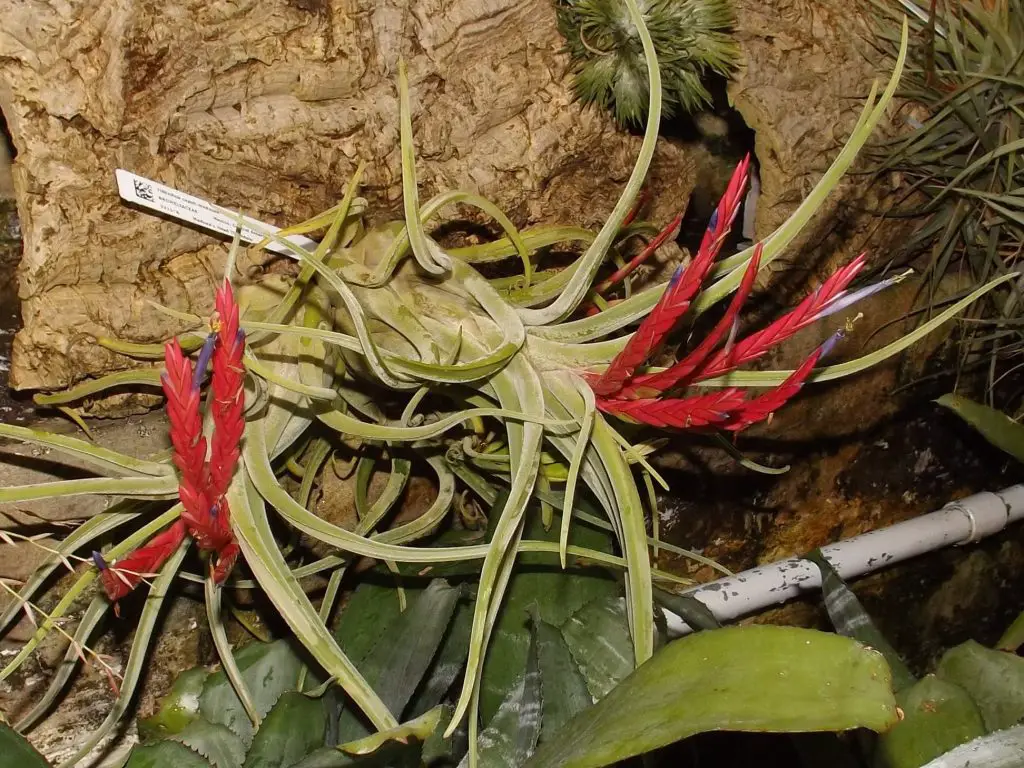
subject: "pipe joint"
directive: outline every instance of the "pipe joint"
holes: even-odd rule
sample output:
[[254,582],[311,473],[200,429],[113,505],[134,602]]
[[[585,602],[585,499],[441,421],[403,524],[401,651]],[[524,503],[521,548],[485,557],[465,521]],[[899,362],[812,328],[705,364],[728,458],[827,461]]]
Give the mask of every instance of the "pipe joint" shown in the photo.
[[957,543],[961,545],[973,543],[1002,530],[1009,521],[1009,506],[1006,501],[997,494],[989,492],[982,492],[948,504],[946,509],[960,511],[967,519],[970,526],[970,532],[967,538]]

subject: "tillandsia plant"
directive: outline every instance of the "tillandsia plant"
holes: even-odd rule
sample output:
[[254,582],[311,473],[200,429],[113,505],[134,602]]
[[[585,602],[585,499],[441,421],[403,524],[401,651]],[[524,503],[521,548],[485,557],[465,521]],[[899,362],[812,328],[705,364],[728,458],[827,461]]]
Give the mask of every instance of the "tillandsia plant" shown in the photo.
[[[226,280],[216,293],[215,330],[204,343],[195,366],[185,357],[177,338],[165,346],[166,373],[161,377],[173,449],[173,460],[180,476],[178,494],[182,509],[180,516],[172,525],[145,545],[119,561],[116,568],[108,567],[100,552],[93,553],[105,591],[117,610],[118,600],[135,588],[144,575],[158,572],[166,561],[181,545],[186,535],[190,535],[202,550],[217,556],[210,575],[216,585],[222,584],[229,574],[240,550],[230,528],[229,509],[225,497],[238,461],[243,430],[244,333],[239,327],[239,313],[230,284]],[[202,415],[200,409],[200,388],[212,359],[211,385],[213,430],[208,461],[206,440],[202,433]]]
[[[565,40],[574,74],[574,87],[578,99],[613,111],[616,120],[622,125],[640,125],[647,117],[649,98],[645,54],[637,27],[618,0],[555,0],[559,28]],[[739,61],[739,51],[730,34],[734,19],[729,0],[647,0],[640,4],[644,22],[651,36],[661,69],[662,87],[662,114],[667,117],[679,112],[693,113],[712,104],[712,97],[704,83],[709,75],[729,76]]]
[[[204,583],[210,626],[224,671],[254,727],[262,720],[223,630],[220,582],[263,592],[322,672],[378,732],[401,733],[398,717],[327,628],[349,566],[358,558],[378,559],[400,571],[476,562],[475,592],[463,669],[444,735],[468,727],[470,764],[476,765],[485,659],[520,557],[545,555],[564,565],[586,559],[622,575],[632,667],[644,664],[655,651],[653,580],[673,578],[652,568],[649,539],[636,475],[659,479],[646,460],[651,445],[626,438],[619,421],[734,432],[769,416],[807,382],[851,375],[903,350],[1009,276],[980,288],[913,333],[863,358],[818,368],[828,344],[794,371],[734,371],[821,316],[844,309],[866,292],[847,289],[862,261],[843,269],[785,317],[761,331],[740,336],[736,319],[756,271],[772,262],[805,225],[849,167],[893,96],[903,64],[902,56],[880,99],[874,89],[848,143],[792,217],[756,248],[717,259],[744,185],[746,164],[737,172],[697,255],[672,281],[609,303],[597,314],[579,314],[622,231],[651,162],[659,127],[662,91],[654,46],[635,0],[625,0],[647,61],[649,120],[635,168],[615,208],[598,233],[547,226],[519,232],[495,205],[470,193],[446,193],[420,206],[417,189],[408,79],[400,64],[401,147],[405,221],[364,228],[358,169],[338,207],[295,227],[265,235],[298,262],[299,274],[221,289],[214,319],[176,313],[188,329],[164,346],[101,339],[99,343],[129,356],[166,361],[167,373],[145,369],[100,379],[40,401],[58,405],[126,383],[165,388],[174,445],[170,454],[139,460],[76,438],[0,425],[0,435],[74,454],[96,465],[100,476],[0,490],[0,502],[98,493],[124,499],[72,531],[18,593],[18,602],[0,618],[6,628],[22,609],[38,618],[39,631],[0,672],[0,679],[10,677],[100,575],[116,599],[140,577],[153,577],[108,719],[62,765],[73,766],[105,737],[125,714],[151,646],[162,602],[178,577]],[[356,505],[360,518],[352,530],[322,519],[311,510],[314,484],[342,439],[357,442]],[[493,243],[445,250],[424,227],[443,206],[455,202],[477,207],[497,221],[506,235]],[[697,316],[737,292],[713,336],[665,370],[643,366],[684,312]],[[15,725],[22,731],[38,721],[60,694],[112,601],[97,593],[74,632],[68,658],[37,705]],[[493,500],[486,543],[444,540],[460,483],[484,500]],[[436,475],[436,497],[420,517],[388,524],[417,459]],[[88,558],[76,581],[45,616],[31,604],[51,574],[81,550],[98,549],[100,570]],[[588,246],[572,265],[557,271],[539,268],[545,246],[574,240]],[[618,554],[568,542],[580,523],[611,531]],[[536,503],[550,526],[559,508],[558,541],[524,536],[527,509]],[[516,255],[524,269],[515,279],[487,279],[476,266]],[[197,575],[182,566],[192,539],[215,559],[209,575]],[[204,367],[212,355],[213,379],[203,434],[197,429]],[[328,551],[317,559],[302,559],[310,547],[285,546],[279,537],[290,531]],[[371,503],[367,494],[369,478],[384,461],[391,467],[385,487]],[[329,576],[318,608],[306,591],[312,573]],[[295,244],[289,235],[327,229],[312,251]],[[283,476],[297,466],[303,482],[290,492]],[[226,273],[231,283],[237,235]],[[241,555],[229,577],[235,543]],[[183,355],[200,351],[194,367]]]
[[[944,277],[964,275],[974,286],[1016,270],[1024,244],[1024,200],[1019,193],[1024,181],[1024,115],[1019,107],[1024,95],[1024,4],[1020,0],[904,1],[900,4],[875,0],[879,43],[895,56],[899,43],[899,27],[905,8],[916,12],[910,22],[915,33],[908,72],[899,94],[927,109],[924,121],[908,118],[911,130],[902,136],[870,148],[880,173],[898,171],[911,183],[905,201],[893,209],[890,215],[922,219],[920,226],[901,250],[901,258],[926,257],[926,302],[929,309],[942,302],[939,286]],[[971,308],[965,329],[960,366],[988,365],[990,388],[1011,368],[1022,350],[1021,322],[1024,300],[1019,283],[1008,283]]]

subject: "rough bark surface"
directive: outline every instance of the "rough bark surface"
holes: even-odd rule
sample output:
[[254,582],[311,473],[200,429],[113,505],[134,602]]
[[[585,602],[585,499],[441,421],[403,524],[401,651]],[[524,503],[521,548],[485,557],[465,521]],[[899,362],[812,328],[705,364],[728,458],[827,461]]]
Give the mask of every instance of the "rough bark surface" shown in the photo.
[[[180,309],[208,312],[223,248],[210,237],[120,206],[112,173],[119,166],[277,224],[292,223],[335,204],[358,160],[368,161],[365,192],[378,216],[401,210],[396,73],[400,55],[409,63],[422,195],[464,187],[493,199],[520,224],[551,221],[592,225],[610,210],[635,157],[640,139],[615,131],[607,115],[572,105],[550,0],[304,0],[137,2],[126,0],[78,0],[57,6],[42,0],[0,0],[0,102],[18,150],[14,176],[26,246],[20,276],[24,328],[17,337],[11,381],[17,389],[53,388],[131,364],[94,344],[98,335],[153,342],[178,329],[145,303],[150,298]],[[663,142],[654,161],[653,182],[660,195],[654,215],[663,221],[690,195],[694,163],[684,148]]]

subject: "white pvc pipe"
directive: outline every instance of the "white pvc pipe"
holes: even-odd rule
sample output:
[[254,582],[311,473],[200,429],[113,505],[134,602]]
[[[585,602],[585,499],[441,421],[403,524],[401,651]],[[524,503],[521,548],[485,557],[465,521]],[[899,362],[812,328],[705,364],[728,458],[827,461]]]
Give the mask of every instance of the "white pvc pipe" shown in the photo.
[[[983,492],[949,504],[937,511],[823,547],[821,551],[843,579],[847,580],[943,547],[971,543],[1003,530],[1009,523],[1024,518],[1024,485],[1017,484],[999,492]],[[700,601],[723,623],[784,603],[805,593],[819,591],[821,586],[820,572],[815,564],[800,558],[792,558],[762,566],[688,590],[684,594]],[[666,610],[669,635],[676,638],[693,631],[682,618]]]

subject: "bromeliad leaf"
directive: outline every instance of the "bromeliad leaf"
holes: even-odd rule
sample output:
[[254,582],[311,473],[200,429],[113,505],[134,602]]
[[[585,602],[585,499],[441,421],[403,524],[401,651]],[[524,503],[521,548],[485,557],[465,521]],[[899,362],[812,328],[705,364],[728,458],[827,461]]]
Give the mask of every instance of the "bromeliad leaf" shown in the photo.
[[263,721],[253,740],[244,764],[244,768],[289,768],[324,744],[326,729],[326,715],[323,701],[292,691],[283,694]]
[[540,742],[550,741],[564,723],[593,704],[593,699],[564,638],[558,628],[534,616],[531,627],[536,645],[542,685],[543,718]]
[[[442,580],[433,580],[411,603],[408,609],[389,623],[370,651],[361,660],[355,662],[366,680],[376,691],[390,711],[400,714],[406,707],[434,659],[447,631],[462,592],[461,587],[452,587]],[[368,735],[369,731],[349,708],[343,713],[339,727],[339,740],[345,742]]]
[[1015,652],[1024,644],[1024,612],[1022,612],[1007,629],[1000,638],[996,645],[999,650]]
[[246,754],[245,746],[236,734],[226,727],[200,718],[191,722],[179,733],[171,737],[171,740],[181,743],[208,761],[213,768],[241,768]]
[[1024,749],[1024,726],[1018,726],[981,737],[959,747],[927,763],[923,768],[973,768],[978,765],[987,768],[1018,768]]
[[152,717],[139,720],[138,727],[142,740],[147,741],[160,737],[179,733],[190,723],[200,716],[200,702],[205,682],[211,673],[206,668],[198,667],[183,672],[176,678],[169,693],[164,697],[157,712]]
[[888,668],[881,655],[841,636],[796,628],[754,625],[699,633],[668,644],[593,707],[569,720],[554,739],[541,745],[525,768],[599,768],[707,730],[784,731],[839,731],[861,727],[881,732],[899,721]]
[[1024,715],[1024,659],[1012,654],[987,648],[973,641],[968,641],[946,652],[937,667],[936,674],[946,680],[957,684],[966,690],[975,701],[983,717],[986,728],[991,731],[1007,728],[1020,722]]
[[[530,642],[525,669],[516,685],[509,693],[478,739],[479,756],[476,765],[480,768],[505,768],[522,765],[533,752],[541,732],[543,705],[541,674],[539,663],[537,638],[534,633]],[[466,755],[458,768],[468,768],[472,765],[470,755]]]
[[24,737],[0,719],[0,754],[6,765],[15,766],[19,768],[50,768],[50,764],[46,760]]
[[878,629],[855,595],[846,585],[831,564],[819,550],[815,550],[805,557],[816,565],[821,573],[825,607],[836,630],[839,634],[855,639],[883,654],[888,662],[893,674],[894,686],[897,693],[915,684],[915,678],[894,648],[889,643]]
[[[564,571],[547,554],[525,553],[519,557],[519,567],[512,577],[501,616],[496,627],[491,651],[485,664],[481,700],[481,711],[484,722],[491,718],[519,678],[525,665],[530,641],[529,619],[532,611],[542,620],[559,628],[591,603],[608,599],[621,601],[622,586],[604,570],[573,565]],[[607,533],[585,525],[574,525],[570,532],[570,544],[609,553],[612,548],[612,539]],[[559,529],[545,530],[539,510],[531,509],[528,513],[524,539],[558,542]],[[625,650],[632,670],[633,647],[627,627],[618,627],[619,634],[624,628],[626,640]],[[604,627],[594,627],[587,631],[600,632]]]
[[950,409],[977,431],[989,442],[1019,461],[1024,462],[1024,427],[1000,411],[956,394],[947,394],[936,400],[938,404]]
[[172,741],[159,741],[155,743],[134,748],[124,768],[211,768],[211,764],[192,750],[180,743]]
[[563,637],[593,697],[599,700],[603,698],[634,670],[634,661],[624,599],[620,595],[590,602],[570,617],[561,627]]
[[905,718],[879,740],[879,752],[888,768],[916,768],[955,747],[985,734],[986,730],[980,712],[967,692],[959,686],[928,674],[898,698]]
[[[266,716],[285,692],[294,689],[301,665],[301,660],[288,641],[279,640],[268,644],[257,642],[250,643],[236,652],[235,657],[242,678],[253,697],[253,702],[260,717]],[[240,738],[247,748],[252,742],[255,730],[242,704],[224,671],[220,670],[206,680],[199,701],[200,713],[205,720],[226,726]]]
[[419,717],[435,707],[441,702],[464,667],[468,652],[472,615],[472,607],[464,601],[460,601],[457,605],[455,612],[441,645],[437,652],[433,661],[407,708],[407,716],[411,718]]

